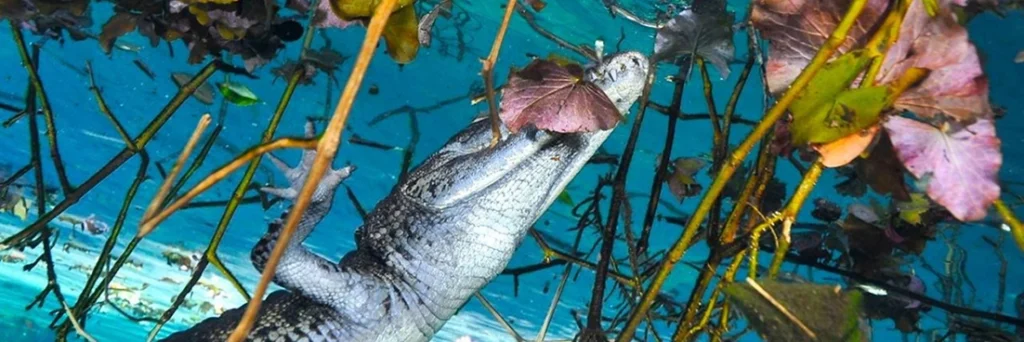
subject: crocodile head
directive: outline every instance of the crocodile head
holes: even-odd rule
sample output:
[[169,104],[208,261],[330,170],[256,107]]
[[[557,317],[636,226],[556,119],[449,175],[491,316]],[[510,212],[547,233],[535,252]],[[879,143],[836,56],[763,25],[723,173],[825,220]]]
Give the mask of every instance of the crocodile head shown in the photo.
[[[490,146],[492,136],[488,120],[480,119],[457,134],[440,150],[409,175],[408,179],[400,185],[401,193],[423,205],[439,209],[449,207],[471,198],[478,199],[487,192],[496,190],[495,185],[503,180],[523,179],[528,181],[520,186],[542,186],[546,184],[555,186],[546,190],[551,200],[556,199],[565,185],[580,169],[609,135],[611,130],[584,133],[564,134],[553,133],[527,128],[513,134],[502,125],[502,141],[495,147]],[[643,54],[636,52],[625,52],[607,56],[600,63],[585,70],[586,79],[600,87],[624,116],[640,96],[648,74],[649,62]],[[547,167],[523,167],[525,163],[542,155],[559,159],[558,165],[542,165]],[[516,172],[534,173],[530,176],[515,177]],[[544,208],[552,202],[548,200]]]

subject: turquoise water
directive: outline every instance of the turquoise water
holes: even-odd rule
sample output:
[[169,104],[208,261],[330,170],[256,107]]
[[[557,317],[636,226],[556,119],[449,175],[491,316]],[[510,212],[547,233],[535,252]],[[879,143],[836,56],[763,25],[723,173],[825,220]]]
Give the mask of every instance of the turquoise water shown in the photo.
[[[54,111],[61,152],[71,184],[80,184],[125,147],[107,120],[98,112],[84,69],[90,61],[105,99],[130,134],[138,133],[178,90],[169,75],[174,72],[196,73],[201,66],[186,64],[184,45],[175,42],[173,58],[164,45],[153,49],[135,32],[120,40],[145,47],[135,52],[119,50],[105,56],[94,40],[44,43],[38,69]],[[417,109],[419,140],[415,147],[414,164],[424,159],[478,114],[487,111],[484,103],[471,105],[467,96],[480,86],[479,59],[486,57],[503,12],[498,1],[455,1],[455,12],[468,18],[458,31],[451,20],[439,19],[436,31],[453,51],[442,51],[442,42],[421,50],[415,62],[400,68],[380,49],[374,59],[352,111],[345,134],[404,148],[410,143],[409,115],[395,115],[371,126],[377,114],[408,106]],[[191,274],[164,261],[161,252],[178,247],[185,254],[202,253],[222,213],[221,207],[190,209],[176,213],[141,243],[132,256],[143,266],[122,268],[115,280],[118,286],[146,289],[118,294],[143,315],[163,312]],[[973,20],[968,28],[973,42],[981,49],[994,103],[1007,111],[997,126],[1003,145],[1002,180],[1020,182],[1024,151],[1016,147],[1024,140],[1024,92],[1019,82],[1024,66],[1012,61],[1024,45],[1024,14],[1016,10],[1003,19],[987,14]],[[994,312],[998,304],[1006,315],[1015,316],[1013,299],[1024,290],[1024,254],[996,224],[962,225],[955,239],[969,256],[964,271],[974,288],[965,286],[965,307]],[[25,273],[20,269],[39,255],[41,248],[23,250],[24,260],[0,263],[0,341],[51,341],[50,312],[61,308],[51,296],[41,308],[23,309],[47,283],[43,265]],[[537,21],[569,42],[586,45],[601,38],[608,49],[650,51],[655,31],[619,17],[613,19],[599,2],[550,1]],[[253,80],[233,77],[251,88],[261,101],[249,107],[227,106],[223,132],[189,185],[257,142],[285,87],[285,80],[273,81],[268,69],[298,55],[300,42],[293,42]],[[530,338],[538,332],[563,267],[555,267],[519,277],[519,296],[513,294],[514,278],[502,275],[481,291],[522,336]],[[336,164],[353,163],[359,168],[346,183],[367,209],[386,195],[397,180],[403,153],[342,143]],[[250,292],[260,276],[250,265],[249,250],[286,206],[279,203],[265,210],[257,204],[242,205],[232,221],[218,255]],[[626,187],[632,198],[634,230],[640,225],[666,129],[666,116],[649,111]],[[61,291],[72,304],[88,275],[75,266],[92,266],[106,236],[86,234],[65,222],[55,221],[53,227],[60,231],[59,247],[72,238],[89,251],[53,249]],[[211,267],[202,276],[206,287],[198,286],[190,298],[198,305],[180,310],[158,335],[164,336],[245,302],[220,273]],[[64,213],[70,217],[89,217],[112,224],[140,164],[138,156],[123,165]],[[211,107],[189,98],[146,148],[151,159],[169,169],[202,114],[218,115],[223,99],[219,94]],[[361,222],[351,201],[339,192],[332,213],[306,243],[314,251],[335,260],[354,247],[352,233]],[[330,115],[341,87],[327,87],[328,80],[321,72],[313,85],[299,86],[276,135],[299,136],[305,117]],[[514,16],[496,69],[496,79],[504,80],[510,67],[527,65],[531,54],[545,56],[550,52],[577,57],[534,32],[520,17]],[[451,341],[467,335],[474,341],[504,341],[512,339],[479,301],[472,299],[434,338],[438,341]],[[570,339],[579,331],[574,312],[584,321],[594,276],[587,270],[570,279],[547,338]],[[106,305],[90,315],[86,330],[99,341],[143,341],[154,324],[130,321]],[[6,21],[0,37],[0,102],[21,107],[27,82]],[[14,172],[30,160],[27,119],[0,130],[0,174]],[[672,157],[701,155],[710,149],[712,137],[706,120],[680,121]],[[118,256],[135,232],[145,208],[163,180],[152,164],[129,213],[114,254]],[[562,241],[572,242],[576,220],[568,204],[556,202],[538,222],[537,228]],[[755,67],[736,111],[742,118],[756,120],[762,112],[760,75]],[[571,198],[585,199],[599,177],[614,171],[614,165],[590,165],[567,187]],[[697,276],[695,268],[679,265],[662,290],[684,303]],[[357,54],[365,29],[326,30],[335,50],[348,58]],[[651,250],[664,250],[680,235],[682,226],[656,220]],[[995,303],[1000,260],[982,237],[1004,241],[1001,251],[1008,264],[1004,303]],[[942,237],[945,231],[929,244],[921,258],[942,271],[949,249]],[[508,266],[526,266],[542,261],[541,249],[527,238]],[[0,235],[11,235],[35,220],[34,210],[25,218],[0,212]],[[686,217],[696,206],[697,198],[677,204],[665,190],[660,214]],[[684,113],[707,113],[704,97],[698,86],[688,86],[683,98]],[[227,200],[240,176],[239,172],[199,197],[199,201]],[[905,269],[914,269],[927,285],[927,296],[943,299],[935,276],[923,270],[918,259],[909,259]],[[834,178],[825,177],[811,196],[829,198],[844,207],[853,200],[833,193]],[[875,320],[872,331],[875,341],[901,339],[890,320]],[[630,130],[624,124],[604,143],[608,153],[621,154]],[[921,317],[921,329],[937,329],[947,324],[944,311],[935,308]],[[721,111],[732,90],[733,78],[714,81],[714,95]],[[778,174],[792,192],[800,173],[781,161]],[[256,182],[284,183],[265,161],[256,175]],[[659,103],[670,103],[671,84],[660,80],[651,97]],[[683,261],[702,264],[709,251],[701,242],[687,253]],[[644,1],[622,2],[622,6],[652,18],[654,4]],[[735,35],[738,62],[730,65],[737,76],[746,52],[745,36]],[[109,3],[93,3],[93,16],[105,19],[112,10]],[[44,162],[45,182],[56,187],[58,179],[50,162]],[[824,283],[841,283],[839,277],[816,271],[814,280]],[[152,81],[132,63],[141,59],[157,76]],[[741,125],[731,135],[732,144],[740,142],[750,128]],[[343,85],[352,67],[352,58],[336,74]],[[591,246],[600,238],[597,234],[585,234],[581,246]],[[276,154],[292,164],[297,160],[296,151]],[[606,315],[619,305],[617,293],[606,305]],[[673,67],[660,68],[659,80],[675,72]],[[316,35],[312,47],[324,46],[324,36]],[[709,185],[710,177],[703,171],[697,181]],[[804,210],[799,221],[812,221],[809,210]],[[746,2],[730,3],[742,13]],[[223,81],[222,73],[213,75],[211,83]],[[662,335],[670,334],[674,327],[662,326]],[[380,90],[375,96],[367,91],[372,84]],[[465,54],[456,53],[461,38]],[[3,118],[14,113],[0,110]],[[30,43],[39,37],[25,35]],[[625,247],[615,253],[625,257]],[[987,221],[999,221],[993,213]]]

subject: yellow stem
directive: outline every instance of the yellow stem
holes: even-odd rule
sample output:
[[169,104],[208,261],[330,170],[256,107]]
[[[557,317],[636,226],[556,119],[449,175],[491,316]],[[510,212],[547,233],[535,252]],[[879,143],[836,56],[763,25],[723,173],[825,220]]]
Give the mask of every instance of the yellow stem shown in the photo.
[[[171,170],[165,179],[157,194],[153,199],[145,212],[141,221],[145,222],[156,212],[163,198],[165,198],[171,188],[173,181],[184,165],[205,129],[211,121],[209,113],[203,115],[197,125]],[[150,233],[155,229],[156,225],[142,226],[137,234],[137,237],[144,237]]]
[[771,130],[777,120],[783,116],[789,106],[817,73],[827,62],[845,40],[851,28],[866,5],[867,0],[853,0],[844,17],[808,65],[793,82],[790,87],[728,159],[716,176],[714,181],[689,220],[683,234],[667,253],[666,260],[659,267],[658,272],[636,307],[631,313],[626,325],[616,340],[622,342],[631,341],[637,328],[653,304],[656,297],[672,269],[679,262],[717,198],[721,195],[727,182],[758,141]]
[[231,342],[239,342],[245,339],[254,324],[268,286],[274,276],[276,269],[297,225],[310,203],[311,198],[334,158],[340,143],[340,137],[357,94],[385,26],[398,0],[383,0],[377,7],[369,23],[364,41],[352,72],[333,115],[317,147],[317,154],[300,192],[294,204],[267,263],[252,297],[237,327],[227,339]]
[[482,61],[483,66],[481,72],[485,82],[486,97],[488,102],[489,114],[491,122],[492,135],[491,147],[495,146],[501,138],[500,123],[494,89],[493,70],[497,60],[503,40],[516,5],[517,0],[508,0],[503,19],[492,45],[488,58]]
[[998,199],[993,204],[999,214],[1002,218],[1005,224],[1010,227],[1011,232],[1019,248],[1024,252],[1024,224],[1019,220],[1008,206],[1000,199]]
[[824,166],[819,158],[811,166],[806,172],[803,179],[799,185],[794,194],[787,204],[782,213],[782,232],[780,241],[777,245],[769,271],[769,279],[775,278],[788,251],[791,241],[790,235],[792,226],[803,204],[815,186],[822,173]]

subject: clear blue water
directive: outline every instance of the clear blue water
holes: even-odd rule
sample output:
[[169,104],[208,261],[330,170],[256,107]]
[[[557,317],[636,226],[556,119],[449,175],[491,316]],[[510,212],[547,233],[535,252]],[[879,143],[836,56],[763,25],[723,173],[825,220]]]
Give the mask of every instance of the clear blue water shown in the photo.
[[[184,62],[185,47],[176,42],[174,59],[164,46],[151,49],[135,32],[122,39],[147,47],[137,52],[118,51],[105,56],[93,40],[44,45],[39,70],[55,112],[61,150],[71,183],[78,185],[124,147],[116,133],[97,110],[83,67],[90,60],[107,103],[131,134],[138,133],[178,89],[169,77],[171,72],[197,72],[200,66]],[[426,107],[443,100],[464,95],[479,81],[480,58],[486,57],[503,11],[497,1],[455,1],[456,9],[471,16],[463,31],[466,51],[461,60],[441,54],[438,47],[422,49],[415,62],[399,69],[381,49],[372,63],[344,133],[391,145],[406,146],[410,132],[407,115],[394,116],[374,126],[368,124],[379,113],[403,106]],[[1004,163],[1001,179],[1020,182],[1024,151],[1016,147],[1024,141],[1024,91],[1019,84],[1024,64],[1013,64],[1014,55],[1024,47],[1024,15],[1013,11],[1005,20],[987,14],[970,22],[970,35],[981,51],[990,80],[992,101],[1008,111],[997,127],[1003,142]],[[160,280],[186,281],[191,273],[165,263],[160,252],[178,243],[198,254],[203,250],[223,209],[187,209],[174,215],[140,245],[134,256],[144,266],[123,268],[115,281],[129,287],[149,286],[128,300],[146,302],[161,313],[182,285]],[[989,225],[964,225],[956,240],[968,252],[967,277],[975,284],[968,305],[983,311],[994,311],[999,260],[981,237],[1004,238],[1003,252],[1009,264],[1003,313],[1014,316],[1013,299],[1024,290],[1024,255],[1004,232]],[[539,22],[570,42],[588,44],[602,38],[611,50],[622,33],[622,50],[650,51],[655,32],[620,18],[612,19],[600,2],[550,1]],[[49,311],[60,308],[51,297],[42,308],[23,309],[46,283],[45,267],[23,272],[23,263],[0,263],[0,341],[52,341]],[[250,107],[228,106],[224,131],[197,175],[205,175],[256,142],[284,89],[285,81],[273,82],[266,69],[281,63],[277,60],[259,72],[260,80],[243,80],[262,100]],[[561,266],[520,277],[518,297],[513,295],[513,278],[502,275],[482,291],[524,337],[534,337],[544,317],[554,289]],[[232,221],[218,255],[251,292],[259,277],[248,260],[249,250],[285,206],[281,203],[265,211],[258,205],[242,205]],[[336,165],[349,162],[360,167],[347,182],[363,205],[371,207],[393,188],[401,163],[402,154],[343,143]],[[460,99],[440,108],[417,114],[421,136],[413,160],[421,161],[487,106]],[[111,225],[140,162],[135,158],[126,163],[65,213],[79,217],[93,216]],[[338,195],[332,213],[306,244],[317,252],[335,260],[354,247],[352,236],[361,219],[347,197]],[[214,107],[189,99],[147,147],[150,156],[169,168],[202,113],[217,113],[222,100],[219,95]],[[54,250],[62,292],[73,302],[87,274],[71,268],[77,265],[92,265],[105,237],[79,233],[66,223],[56,221],[63,243],[70,235],[93,252]],[[665,132],[666,117],[651,111],[645,122],[627,188],[630,193],[648,193]],[[245,301],[212,266],[202,276],[221,292],[197,286],[192,299],[213,303],[215,310],[181,309],[159,335],[164,336],[212,315],[219,308],[235,308]],[[536,34],[519,17],[514,17],[497,66],[497,79],[504,80],[509,67],[528,64],[528,54],[570,53]],[[335,105],[339,87],[326,94],[327,79],[321,74],[312,86],[301,86],[287,111],[277,136],[300,135],[305,116],[321,116]],[[505,341],[511,338],[477,300],[473,300],[436,335],[436,341],[451,341],[468,334],[474,341]],[[563,296],[548,338],[572,338],[578,330],[571,311],[585,312],[593,281],[592,272],[580,272]],[[0,101],[20,104],[27,80],[6,21],[0,34]],[[86,329],[100,341],[143,341],[153,324],[131,322],[107,307],[91,315]],[[0,129],[0,164],[8,174],[30,161],[27,124],[23,119],[10,128]],[[684,121],[678,127],[673,156],[695,156],[708,151],[712,139],[707,121]],[[131,210],[115,256],[134,233],[144,209],[159,187],[160,177],[152,166]],[[564,241],[572,241],[574,221],[568,205],[556,202],[537,226]],[[757,119],[762,111],[758,71],[754,71],[736,111],[744,118]],[[613,170],[613,166],[587,166],[568,187],[572,198],[581,199],[590,191],[598,177]],[[354,57],[365,31],[359,28],[327,31],[337,52]],[[696,277],[696,270],[682,265],[673,272],[665,291],[684,302]],[[652,251],[666,248],[681,234],[681,227],[661,221],[655,224]],[[543,257],[535,242],[526,239],[509,266],[536,264]],[[683,110],[690,113],[706,113],[704,98],[697,86],[685,90]],[[25,221],[9,213],[0,213],[0,235],[10,235],[34,220],[34,212]],[[948,250],[941,238],[929,244],[922,258],[941,268]],[[227,199],[241,175],[235,175],[206,193],[199,200]],[[874,321],[873,336],[878,341],[901,339],[890,320]],[[825,177],[811,197],[827,197],[843,205],[853,201],[832,192],[832,177]],[[611,153],[619,153],[625,145],[629,127],[620,127],[603,146]],[[721,109],[730,93],[734,79],[715,81],[715,96]],[[921,319],[924,330],[946,324],[942,310],[933,310]],[[911,263],[928,286],[928,296],[942,298],[935,277]],[[794,168],[780,164],[779,175],[791,191],[799,178]],[[266,161],[256,176],[257,182],[283,182]],[[702,262],[709,251],[702,242],[686,254],[685,261]],[[672,87],[661,81],[651,98],[668,104]],[[633,198],[635,228],[642,219],[646,196]],[[693,211],[696,199],[661,209],[661,213]],[[131,64],[135,58],[146,62],[157,75],[152,81]],[[438,32],[450,41],[456,34],[451,22],[441,19]],[[92,9],[96,17],[106,18],[112,9],[108,3],[95,3]],[[53,168],[45,162],[46,183],[58,184]],[[838,276],[815,273],[817,282],[838,283]],[[280,56],[292,58],[298,55],[298,44],[291,44]],[[735,144],[744,137],[747,127],[738,127],[731,137]],[[738,55],[746,53],[745,37],[736,35]],[[337,74],[343,84],[350,70],[351,60]],[[622,2],[630,8],[649,8],[649,2]],[[297,159],[297,152],[277,154],[291,163]],[[586,233],[582,246],[590,246],[598,236]],[[26,261],[34,260],[40,249],[24,251]],[[373,96],[364,89],[375,84],[381,91]],[[662,67],[659,79],[676,71]],[[709,185],[710,178],[702,172],[698,181]],[[730,5],[743,10],[745,2],[737,1]],[[324,44],[319,36],[313,42],[314,49]],[[732,65],[736,76],[743,64]],[[807,209],[800,220],[811,220]],[[222,81],[218,73],[210,81]]]

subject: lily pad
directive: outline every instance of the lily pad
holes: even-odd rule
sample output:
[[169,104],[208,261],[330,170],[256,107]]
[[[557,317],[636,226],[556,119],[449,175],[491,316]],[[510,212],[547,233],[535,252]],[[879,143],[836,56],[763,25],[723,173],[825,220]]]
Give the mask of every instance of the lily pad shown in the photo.
[[987,208],[1000,196],[1000,187],[997,181],[998,172],[1002,164],[1001,142],[995,134],[994,123],[990,120],[981,119],[970,125],[958,128],[948,122],[939,127],[915,120],[902,117],[891,117],[884,125],[890,136],[897,155],[909,172],[919,179],[928,178],[926,189],[927,194],[961,221],[973,221],[983,219],[987,213]]
[[221,83],[217,84],[220,92],[228,102],[241,106],[249,106],[258,103],[259,99],[248,87],[243,84],[229,81]]
[[686,55],[697,55],[712,63],[724,79],[730,75],[729,63],[734,57],[735,50],[733,42],[733,32],[732,28],[734,17],[733,13],[726,11],[725,0],[695,0],[692,7],[684,10],[677,15],[664,26],[658,30],[656,38],[654,59],[660,61],[670,61]]
[[[817,336],[817,341],[866,341],[870,338],[861,331],[859,320],[861,311],[862,295],[859,291],[841,291],[838,286],[834,286],[806,283],[787,283],[772,281],[763,281],[758,284]],[[742,283],[734,283],[726,287],[727,298],[749,321],[752,327],[767,341],[813,341],[796,324],[748,284]]]
[[583,79],[583,69],[579,65],[561,66],[554,62],[542,59],[536,59],[523,70],[512,73],[503,91],[500,118],[512,132],[516,132],[524,126],[531,124],[540,129],[564,133],[586,132],[611,129],[621,120],[622,116],[607,95],[596,85]]

